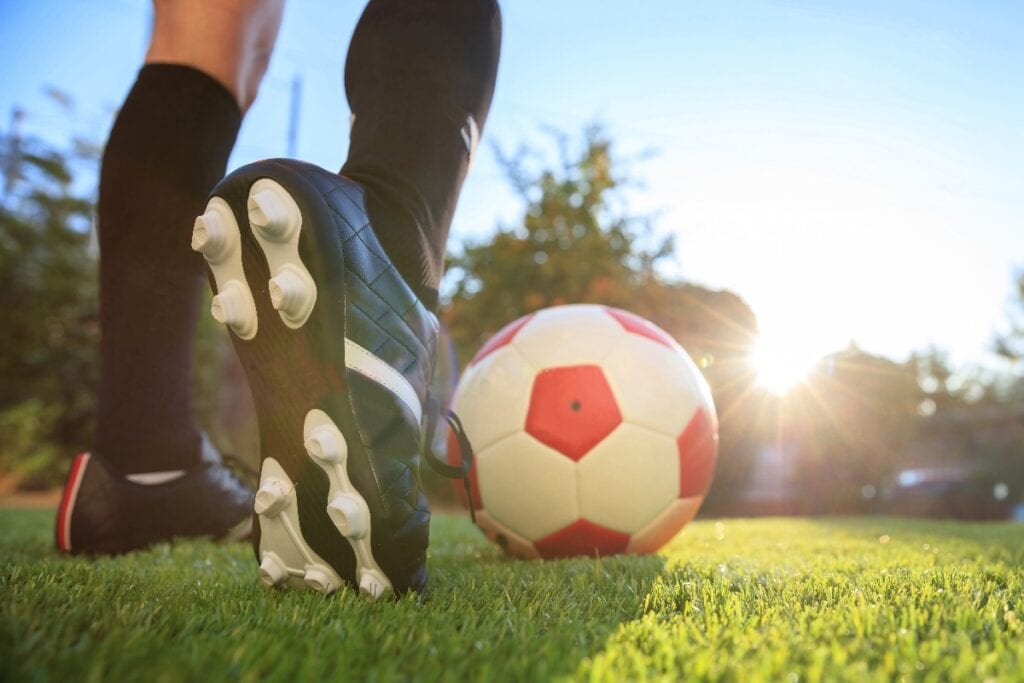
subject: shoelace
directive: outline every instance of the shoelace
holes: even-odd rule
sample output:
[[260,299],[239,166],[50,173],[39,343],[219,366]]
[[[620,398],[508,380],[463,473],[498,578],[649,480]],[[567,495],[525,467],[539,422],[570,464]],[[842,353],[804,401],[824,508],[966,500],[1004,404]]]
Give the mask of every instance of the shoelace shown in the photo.
[[227,453],[222,453],[221,458],[223,467],[222,469],[234,476],[236,480],[254,489],[259,487],[259,472],[245,461],[233,454]]
[[468,503],[471,520],[475,523],[475,502],[473,498],[469,475],[473,465],[474,455],[472,447],[463,427],[461,420],[454,411],[449,410],[445,416],[447,422],[458,443],[460,459],[458,466],[452,465],[438,457],[434,452],[431,444],[435,433],[437,420],[440,410],[429,410],[425,434],[423,453],[424,458],[433,470],[442,476],[451,479],[462,479]]

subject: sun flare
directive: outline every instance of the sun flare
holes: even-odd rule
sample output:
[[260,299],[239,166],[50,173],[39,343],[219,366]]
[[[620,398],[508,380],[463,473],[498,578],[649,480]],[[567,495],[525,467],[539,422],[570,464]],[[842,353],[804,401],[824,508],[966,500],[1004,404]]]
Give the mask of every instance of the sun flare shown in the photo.
[[809,374],[815,359],[789,345],[770,341],[762,338],[755,349],[752,359],[759,384],[773,393],[781,396],[803,381]]

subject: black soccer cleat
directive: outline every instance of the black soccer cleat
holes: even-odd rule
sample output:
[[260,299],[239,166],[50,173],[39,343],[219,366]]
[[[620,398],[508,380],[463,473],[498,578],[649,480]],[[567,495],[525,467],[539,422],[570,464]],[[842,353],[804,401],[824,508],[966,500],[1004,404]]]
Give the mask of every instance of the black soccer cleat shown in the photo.
[[214,290],[212,315],[227,326],[247,376],[257,412],[261,447],[261,479],[254,506],[258,519],[253,538],[262,580],[268,586],[308,587],[329,594],[346,582],[372,597],[424,588],[430,511],[419,481],[419,457],[425,441],[425,405],[434,364],[438,325],[435,315],[418,299],[382,249],[367,216],[362,188],[355,182],[312,165],[290,160],[265,160],[230,173],[214,190],[204,214],[197,219],[191,246],[206,257]]
[[123,476],[97,454],[82,453],[75,458],[63,492],[56,523],[56,544],[59,551],[70,554],[120,554],[179,537],[209,537],[219,540],[241,540],[250,536],[252,525],[251,511],[253,494],[223,463],[220,455],[204,436],[200,463],[189,470]]

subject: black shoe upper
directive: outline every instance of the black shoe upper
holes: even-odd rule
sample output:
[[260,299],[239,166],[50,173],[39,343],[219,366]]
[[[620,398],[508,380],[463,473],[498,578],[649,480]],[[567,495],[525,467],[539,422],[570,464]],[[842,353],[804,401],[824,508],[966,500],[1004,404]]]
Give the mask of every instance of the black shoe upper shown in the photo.
[[[251,519],[253,492],[224,465],[220,455],[204,437],[201,463],[171,481],[158,484],[143,484],[132,481],[117,471],[100,456],[92,454],[83,462],[84,471],[76,474],[79,480],[74,500],[57,518],[58,527],[66,523],[68,534],[61,547],[62,531],[58,528],[58,547],[73,554],[119,554],[178,537],[195,537],[206,536],[219,539],[237,534],[240,538],[247,535],[247,521]],[[76,483],[69,477],[68,488]]]
[[369,466],[362,473],[350,471],[350,475],[363,482],[362,492],[367,493],[368,473],[372,473],[374,494],[367,497],[374,514],[373,554],[399,591],[405,588],[421,589],[426,579],[425,561],[428,542],[430,510],[419,481],[419,457],[424,441],[424,415],[435,364],[438,329],[437,317],[419,300],[381,246],[371,222],[366,211],[363,189],[355,182],[311,166],[303,165],[304,176],[319,189],[330,211],[344,261],[345,285],[345,336],[401,373],[413,388],[420,403],[420,415],[414,415],[403,401],[382,385],[353,370],[346,370],[346,381],[361,444]]

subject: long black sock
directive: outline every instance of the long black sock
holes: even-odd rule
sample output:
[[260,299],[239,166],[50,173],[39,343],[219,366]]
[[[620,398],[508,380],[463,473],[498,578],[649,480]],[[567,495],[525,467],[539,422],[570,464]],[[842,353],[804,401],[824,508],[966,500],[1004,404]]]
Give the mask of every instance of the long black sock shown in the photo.
[[397,268],[429,307],[436,307],[437,289],[441,277],[448,231],[470,158],[467,149],[483,127],[493,95],[501,41],[501,16],[496,0],[370,0],[352,37],[345,69],[346,91],[355,120],[352,130],[349,157],[341,172],[366,188],[368,213],[379,239]]
[[243,117],[232,95],[213,78],[188,66],[151,63],[143,68],[117,117],[102,162],[98,211],[100,257],[101,380],[98,406],[96,451],[125,473],[188,468],[198,460],[199,435],[192,412],[192,360],[200,293],[205,281],[202,258],[190,250],[189,239],[194,218],[202,212],[208,193],[223,174]]

